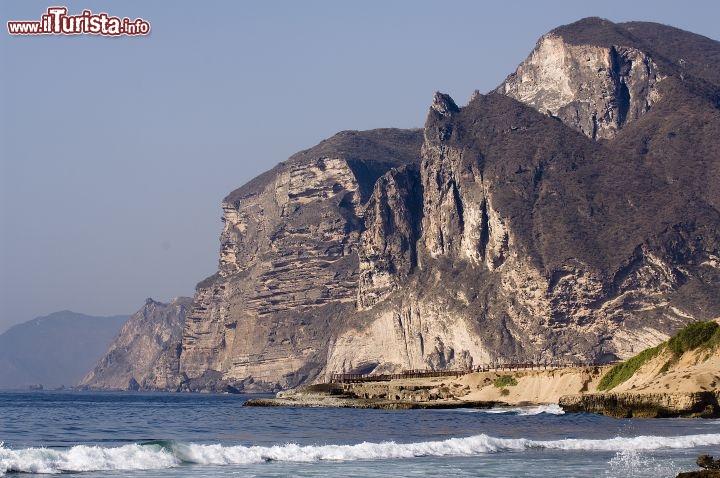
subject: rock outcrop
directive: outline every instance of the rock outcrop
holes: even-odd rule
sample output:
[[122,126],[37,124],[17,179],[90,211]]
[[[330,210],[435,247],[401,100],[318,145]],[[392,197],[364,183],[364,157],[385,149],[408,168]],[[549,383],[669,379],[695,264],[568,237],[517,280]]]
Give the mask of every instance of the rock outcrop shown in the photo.
[[650,54],[627,45],[631,42],[615,45],[574,44],[562,37],[562,31],[549,33],[542,37],[528,59],[499,87],[499,91],[551,116],[557,117],[567,125],[593,139],[612,139],[622,127],[644,115],[661,97],[658,86],[664,77]]
[[560,27],[543,36],[526,60],[496,90],[531,106],[540,112],[559,119],[567,125],[593,139],[612,139],[626,125],[639,119],[663,97],[662,80],[672,76],[681,80],[708,82],[715,85],[720,83],[716,41],[667,26],[645,22],[633,22],[618,24],[599,18],[587,18],[572,24]]
[[182,329],[187,309],[191,302],[191,298],[179,297],[167,303],[161,303],[147,298],[145,305],[127,321],[105,355],[97,364],[81,381],[79,386],[83,388],[105,390],[161,390],[176,391],[180,384],[179,363]]
[[416,163],[399,168],[393,169],[379,179],[365,209],[365,227],[358,250],[359,262],[358,309],[365,309],[386,298],[405,281],[418,264],[415,245],[420,236],[420,228],[422,217],[422,187],[419,170]]
[[716,470],[720,471],[720,459],[715,459],[710,455],[700,455],[696,461],[697,465],[705,469],[712,470]]
[[720,393],[714,392],[695,392],[691,393],[662,393],[652,394],[630,393],[608,393],[561,396],[559,404],[567,412],[582,412],[597,413],[618,418],[632,418],[696,417],[709,418],[715,418],[720,417],[720,407],[718,403]]

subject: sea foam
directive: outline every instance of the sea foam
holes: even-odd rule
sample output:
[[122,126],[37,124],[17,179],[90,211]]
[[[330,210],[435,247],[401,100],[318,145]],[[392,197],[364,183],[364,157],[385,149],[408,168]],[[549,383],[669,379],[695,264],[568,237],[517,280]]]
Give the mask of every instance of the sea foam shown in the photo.
[[204,444],[165,442],[146,444],[134,444],[117,447],[105,447],[78,445],[64,450],[41,448],[30,448],[15,450],[0,446],[0,475],[10,472],[43,473],[119,470],[134,470],[171,468],[183,464],[224,465],[238,465],[277,461],[288,462],[307,462],[402,459],[426,456],[465,456],[531,449],[544,449],[581,451],[618,451],[633,450],[638,451],[720,445],[720,434],[706,434],[668,437],[654,436],[620,437],[605,439],[569,439],[542,441],[523,439],[498,438],[482,434],[470,437],[411,443],[382,442],[378,443],[367,442],[351,445],[307,445],[287,444],[271,446],[225,446],[217,444]]
[[468,413],[504,414],[512,414],[522,416],[545,414],[552,415],[563,415],[565,412],[558,404],[548,404],[547,405],[527,406],[509,407],[511,406],[482,409],[456,409]]
[[181,462],[172,452],[157,445],[147,446],[136,444],[130,444],[119,447],[105,447],[80,445],[65,449],[33,448],[14,450],[4,447],[0,447],[0,475],[10,472],[39,473],[50,474],[68,472],[104,471],[117,470],[139,470],[162,469],[176,466]]

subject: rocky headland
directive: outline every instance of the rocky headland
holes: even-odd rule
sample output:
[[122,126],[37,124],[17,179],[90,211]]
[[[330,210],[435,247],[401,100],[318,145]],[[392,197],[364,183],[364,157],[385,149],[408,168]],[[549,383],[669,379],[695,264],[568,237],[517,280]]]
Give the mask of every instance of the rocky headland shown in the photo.
[[[117,367],[102,365],[84,383],[93,387],[139,385],[141,389],[205,391],[275,391],[328,381],[333,373],[390,374],[410,370],[472,370],[483,364],[564,362],[569,363],[606,363],[629,358],[664,341],[688,323],[720,316],[720,181],[720,156],[720,42],[667,26],[640,22],[620,23],[591,18],[557,28],[542,37],[525,61],[490,94],[475,93],[464,107],[442,92],[433,96],[423,130],[344,131],[292,157],[229,194],[222,203],[223,221],[218,272],[198,284],[194,297],[185,307],[178,336],[157,330],[153,336],[169,337],[131,358],[133,329],[125,329],[112,353]],[[500,398],[469,385],[468,400],[493,401]],[[505,401],[522,397],[510,386]],[[568,388],[564,394],[594,391],[589,384],[585,390]],[[163,369],[147,372],[155,362]]]
[[175,390],[174,382],[178,376],[181,336],[186,311],[191,302],[190,298],[178,297],[165,304],[148,298],[142,308],[132,315],[123,326],[106,353],[89,373],[80,380],[79,388],[102,390]]

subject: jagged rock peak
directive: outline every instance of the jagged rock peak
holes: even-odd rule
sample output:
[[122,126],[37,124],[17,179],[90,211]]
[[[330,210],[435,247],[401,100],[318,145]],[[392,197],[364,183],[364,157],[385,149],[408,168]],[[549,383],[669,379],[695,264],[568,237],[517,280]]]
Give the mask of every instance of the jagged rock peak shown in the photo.
[[604,19],[594,18],[586,18],[576,22],[558,27],[550,32],[563,38],[565,42],[572,45],[623,46],[635,48],[650,55],[657,64],[664,75],[687,78],[691,76],[716,85],[720,84],[720,42],[707,37],[662,24],[650,22],[638,22],[614,23]]
[[712,39],[657,23],[643,22],[613,23],[608,20],[593,17],[559,27],[542,36],[533,51],[501,85],[496,91],[520,101],[545,114],[555,117],[574,129],[593,139],[614,139],[621,129],[642,117],[663,98],[677,96],[677,92],[664,79],[675,78],[687,84],[685,89],[697,95],[706,90],[705,96],[712,96],[720,84],[720,43]]
[[435,111],[444,117],[452,115],[460,110],[452,98],[447,94],[435,92],[431,106],[431,109]]
[[[592,18],[554,30],[541,37],[533,51],[504,82],[497,90],[534,108],[542,113],[558,118],[572,128],[593,139],[612,139],[627,123],[639,119],[662,97],[658,85],[668,74],[661,72],[653,56],[645,49],[638,48],[638,44],[629,34],[623,35],[624,30],[606,20]],[[594,34],[572,35],[576,31],[585,32],[589,29],[598,32]]]

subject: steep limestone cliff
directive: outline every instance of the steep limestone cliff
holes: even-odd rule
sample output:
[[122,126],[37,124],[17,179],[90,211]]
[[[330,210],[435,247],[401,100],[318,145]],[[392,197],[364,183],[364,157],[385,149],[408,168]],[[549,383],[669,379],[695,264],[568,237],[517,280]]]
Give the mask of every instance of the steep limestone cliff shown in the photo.
[[89,373],[80,382],[81,387],[92,389],[129,390],[176,390],[179,384],[179,359],[182,328],[187,310],[191,302],[190,298],[180,297],[164,304],[147,298],[145,305],[127,321],[105,355]]
[[267,388],[292,386],[317,375],[323,366],[328,340],[339,326],[331,319],[353,312],[357,300],[358,266],[357,248],[362,230],[366,203],[376,180],[391,168],[417,161],[422,131],[375,130],[366,132],[343,132],[309,150],[300,153],[229,195],[223,202],[225,226],[221,236],[221,252],[219,273],[200,284],[184,329],[180,369],[188,389],[201,387],[208,370],[242,390],[250,386]]
[[397,288],[400,282],[404,281],[417,265],[415,243],[419,238],[422,213],[422,186],[420,182],[420,174],[417,165],[413,164],[391,170],[377,181],[372,195],[366,207],[364,216],[366,228],[363,232],[360,245],[358,249],[359,261],[358,308],[362,310],[385,298]]

